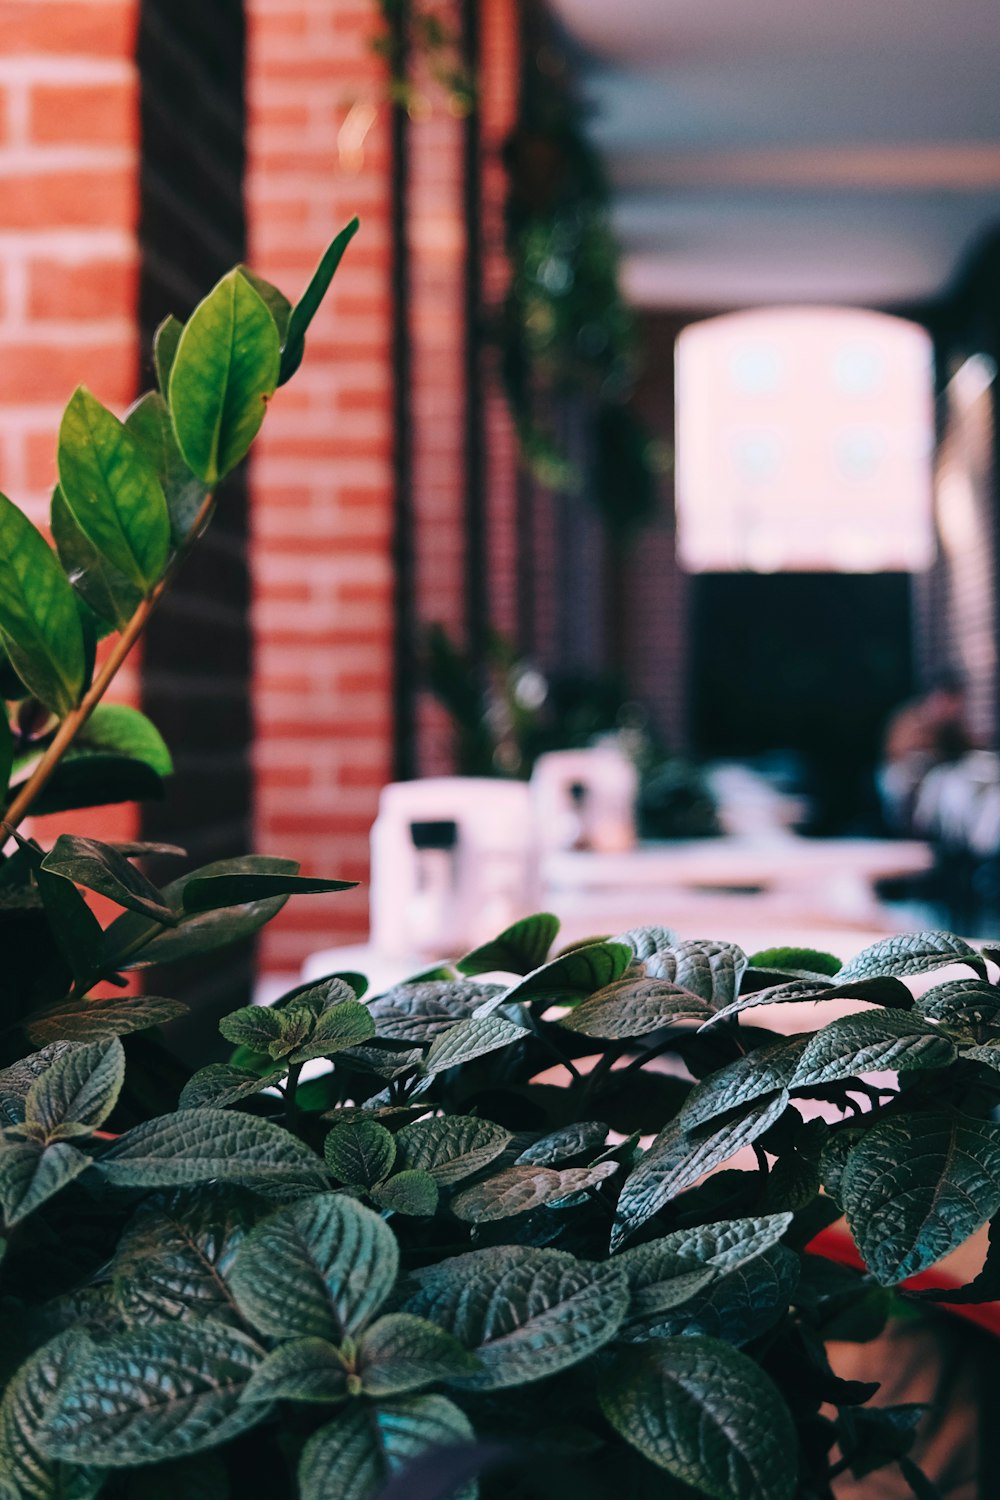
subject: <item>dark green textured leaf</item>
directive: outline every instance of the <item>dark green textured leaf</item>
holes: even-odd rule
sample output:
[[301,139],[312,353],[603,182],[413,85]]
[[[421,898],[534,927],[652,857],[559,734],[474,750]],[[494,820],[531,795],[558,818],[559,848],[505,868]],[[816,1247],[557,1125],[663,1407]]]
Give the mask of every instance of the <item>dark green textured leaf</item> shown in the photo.
[[303,295],[291,311],[281,353],[278,383],[284,385],[298,369],[304,354],[306,332],[320,306],[350,241],[358,230],[359,221],[354,217],[335,238],[325,252]]
[[913,997],[901,980],[890,976],[878,976],[830,985],[818,979],[796,979],[746,993],[721,1010],[706,1024],[706,1028],[727,1020],[748,1009],[778,1003],[824,1002],[832,999],[847,998],[859,999],[894,1009],[909,1010],[913,1005]]
[[511,1045],[527,1035],[527,1029],[496,1015],[474,1016],[461,1021],[436,1037],[427,1053],[422,1068],[429,1075],[447,1070]]
[[78,387],[65,410],[60,427],[58,453],[60,490],[79,528],[112,567],[147,595],[162,575],[169,553],[170,529],[165,495],[154,468],[131,432],[83,387]]
[[876,1010],[866,1012],[836,1020],[813,1036],[803,1052],[789,1085],[793,1089],[856,1077],[864,1072],[945,1067],[956,1059],[956,1050],[952,1042],[921,1017],[908,1012]]
[[438,1182],[428,1173],[407,1168],[372,1189],[372,1196],[379,1206],[411,1217],[432,1217],[437,1209],[439,1198]]
[[352,998],[330,1007],[322,1012],[304,1044],[291,1053],[291,1062],[299,1063],[320,1057],[333,1057],[338,1053],[363,1043],[375,1035],[375,1024],[367,1006]]
[[197,913],[282,896],[329,893],[355,888],[356,882],[306,877],[293,873],[256,873],[220,870],[213,874],[194,875],[186,882],[183,894],[183,910],[188,913]]
[[693,1137],[685,1133],[677,1122],[668,1125],[655,1140],[626,1181],[619,1199],[617,1216],[612,1233],[612,1249],[618,1247],[666,1203],[708,1171],[726,1161],[742,1147],[752,1142],[779,1119],[788,1103],[787,1092],[782,1091],[775,1098],[755,1102],[732,1120],[723,1123],[710,1133]]
[[5,706],[0,702],[0,806],[6,800],[5,796],[14,762],[14,742]]
[[669,949],[657,951],[646,960],[644,966],[648,977],[665,980],[693,993],[716,1009],[727,1006],[736,998],[748,961],[743,951],[734,944],[704,940],[679,941]]
[[378,1215],[347,1197],[326,1192],[278,1212],[251,1233],[240,1248],[230,1279],[242,1311],[262,1332],[281,1337],[321,1337],[340,1343],[345,1336],[356,1334],[371,1319],[393,1288],[398,1266],[398,1248],[392,1231]]
[[491,971],[500,971],[523,975],[543,965],[559,929],[559,919],[550,913],[537,913],[512,925],[491,941],[475,949],[456,962],[459,972],[470,976]]
[[262,1053],[268,1053],[273,1042],[280,1042],[283,1035],[281,1014],[272,1007],[250,1005],[243,1007],[222,1018],[219,1023],[219,1031],[224,1038],[238,1046],[243,1046]]
[[158,475],[166,497],[172,542],[178,546],[187,539],[200,513],[208,491],[204,483],[190,470],[178,446],[166,401],[158,392],[147,392],[126,412],[125,425],[142,447]]
[[235,1254],[258,1215],[249,1196],[233,1191],[223,1193],[215,1186],[156,1197],[140,1206],[119,1242],[111,1269],[115,1303],[127,1323],[140,1324],[206,1318],[233,1325],[242,1322],[227,1282]]
[[659,1341],[618,1353],[602,1373],[599,1393],[602,1410],[613,1427],[648,1460],[713,1500],[790,1500],[795,1493],[797,1440],[790,1414],[773,1384],[755,1362],[715,1338],[685,1337]]
[[666,1026],[688,1022],[703,1022],[715,1014],[710,1004],[689,990],[665,980],[645,978],[621,979],[597,991],[562,1018],[561,1024],[570,1030],[588,1036],[614,1040],[644,1035]]
[[0,1214],[7,1229],[11,1229],[91,1166],[91,1158],[65,1141],[43,1146],[35,1141],[11,1139],[5,1135],[0,1140]]
[[428,1046],[435,1037],[451,1029],[457,1021],[471,1017],[482,1004],[505,993],[501,986],[480,984],[469,980],[430,981],[400,985],[375,998],[369,1006],[379,1037]]
[[487,1120],[469,1116],[443,1116],[406,1125],[397,1133],[396,1142],[401,1163],[408,1168],[426,1171],[442,1186],[452,1185],[482,1169],[502,1153],[512,1138],[510,1132]]
[[972,1028],[974,1032],[1000,1024],[1000,988],[979,979],[966,978],[947,982],[932,987],[914,1000],[915,1008],[922,1015],[949,1026]]
[[727,1272],[737,1269],[776,1245],[789,1228],[793,1215],[788,1212],[741,1219],[726,1220],[675,1231],[661,1238],[620,1253],[614,1263],[627,1274],[633,1294],[651,1287],[674,1274],[679,1266],[692,1263]]
[[28,518],[0,493],[0,642],[26,688],[53,712],[62,717],[76,706],[84,688],[86,671],[83,629],[76,598],[53,552]]
[[187,1082],[181,1092],[178,1102],[178,1109],[183,1110],[208,1106],[223,1108],[252,1096],[278,1083],[286,1074],[287,1066],[281,1066],[267,1073],[257,1073],[225,1063],[213,1063],[199,1069]]
[[326,1340],[310,1337],[294,1339],[280,1345],[270,1353],[248,1382],[241,1399],[245,1402],[270,1403],[278,1399],[333,1404],[346,1400],[349,1394],[347,1384],[348,1370],[337,1349]]
[[73,1050],[77,1044],[59,1039],[44,1046],[37,1052],[29,1055],[0,1072],[0,1124],[18,1124],[24,1122],[26,1097],[34,1081],[64,1053]]
[[47,915],[55,943],[70,969],[75,981],[85,987],[101,970],[103,939],[101,927],[80,891],[71,882],[44,870],[41,852],[32,849],[30,855],[34,881]]
[[641,962],[662,950],[671,948],[678,940],[678,935],[674,930],[659,926],[640,926],[615,936],[613,941],[627,944],[632,950],[635,959]]
[[25,1101],[25,1124],[46,1141],[57,1139],[66,1134],[89,1134],[103,1124],[115,1106],[125,1078],[125,1055],[121,1042],[115,1037],[108,1041],[99,1041],[62,1053],[32,1084]]
[[730,1110],[789,1087],[803,1052],[813,1039],[808,1036],[798,1036],[766,1044],[705,1077],[692,1091],[678,1117],[678,1124],[683,1130],[692,1131]]
[[1000,1208],[1000,1126],[948,1113],[926,1113],[889,1118],[871,1127],[849,1153],[837,1188],[854,1238],[867,1265],[883,1285],[892,1285],[927,1268],[960,1245]]
[[45,1430],[44,1447],[52,1457],[118,1467],[184,1456],[232,1439],[261,1419],[261,1407],[241,1404],[240,1396],[254,1370],[264,1361],[264,1350],[241,1330],[208,1320],[195,1324],[173,1323],[133,1329],[87,1348],[85,1357],[74,1361],[72,1369],[56,1393]]
[[838,985],[856,979],[887,975],[901,978],[926,972],[951,964],[964,964],[971,968],[983,979],[987,978],[985,961],[970,945],[960,938],[944,932],[925,931],[898,935],[881,941],[863,950],[836,975]]
[[517,1158],[517,1164],[558,1165],[579,1156],[593,1157],[594,1153],[603,1150],[609,1129],[603,1122],[583,1120],[550,1133],[523,1150]]
[[279,335],[269,310],[249,282],[236,270],[229,272],[194,311],[179,340],[169,380],[169,402],[179,447],[190,469],[209,486],[213,486],[244,457],[264,418],[266,402],[276,389],[280,357]]
[[13,1500],[94,1500],[103,1485],[104,1472],[89,1465],[68,1464],[48,1457],[40,1445],[40,1438],[60,1384],[64,1382],[75,1358],[87,1343],[76,1331],[70,1331],[55,1338],[34,1354],[23,1364],[7,1387],[0,1405],[0,1483],[6,1481],[14,1487],[10,1491]]
[[317,1191],[326,1186],[326,1176],[315,1154],[293,1135],[269,1121],[213,1108],[201,1108],[153,1119],[130,1130],[110,1146],[96,1162],[97,1168],[114,1187],[169,1187],[194,1185],[214,1179],[247,1185],[289,1198],[304,1191]]
[[[572,949],[529,973],[503,994],[503,1003],[532,999],[579,1000],[621,977],[633,958],[632,948],[625,942],[599,942]],[[500,1002],[499,998],[490,1005],[495,1009]]]
[[163,923],[174,924],[175,918],[163,894],[134,866],[111,846],[75,835],[62,834],[44,860],[41,867],[48,872],[95,891],[122,906]]
[[325,1158],[330,1171],[338,1182],[368,1188],[378,1183],[390,1173],[396,1158],[397,1143],[390,1131],[373,1120],[361,1119],[335,1127],[327,1136],[324,1147]]
[[421,1289],[408,1303],[406,1310],[440,1325],[478,1355],[482,1368],[478,1374],[461,1379],[462,1387],[479,1390],[496,1390],[535,1381],[584,1360],[613,1337],[625,1316],[628,1303],[628,1283],[614,1266],[588,1264],[558,1251],[506,1246],[463,1254],[416,1273]]
[[[308,1440],[302,1453],[298,1473],[300,1500],[375,1500],[386,1480],[426,1450],[470,1441],[474,1435],[468,1419],[452,1402],[439,1395],[423,1395],[388,1401],[369,1407],[353,1403]],[[474,1500],[475,1486],[466,1486],[452,1500]]]
[[633,1296],[630,1318],[620,1337],[628,1342],[644,1342],[651,1338],[702,1335],[726,1340],[727,1344],[739,1347],[769,1331],[786,1312],[799,1278],[799,1258],[785,1247],[775,1246],[734,1270],[716,1277],[671,1307],[658,1306],[655,1287]]
[[51,531],[60,560],[70,582],[98,617],[119,630],[124,629],[142,599],[142,591],[114,566],[94,545],[79,526],[57,484],[53,492],[50,516]]
[[452,1201],[451,1208],[457,1218],[474,1223],[485,1223],[503,1219],[541,1207],[595,1187],[619,1170],[618,1163],[608,1160],[590,1167],[558,1170],[538,1165],[515,1165],[460,1192]]
[[358,1353],[358,1367],[365,1393],[374,1399],[403,1394],[442,1380],[450,1380],[477,1373],[479,1360],[451,1335],[434,1324],[406,1313],[396,1313],[380,1318],[360,1338]]
[[172,1021],[188,1013],[188,1007],[179,1001],[164,997],[138,995],[126,998],[94,999],[84,997],[53,1008],[34,1018],[26,1029],[30,1040],[36,1045],[62,1039],[84,1043],[111,1036],[124,1036]]

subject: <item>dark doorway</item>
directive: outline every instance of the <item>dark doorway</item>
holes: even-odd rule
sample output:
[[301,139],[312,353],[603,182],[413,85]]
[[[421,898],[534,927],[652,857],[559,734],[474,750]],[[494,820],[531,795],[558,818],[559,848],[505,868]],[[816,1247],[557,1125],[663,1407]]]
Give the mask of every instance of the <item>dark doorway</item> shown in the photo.
[[753,757],[776,751],[792,752],[801,762],[814,809],[808,831],[823,835],[874,832],[878,825],[872,778],[887,714],[912,692],[911,576],[907,574],[703,574],[692,579],[692,724],[697,752],[706,757]]

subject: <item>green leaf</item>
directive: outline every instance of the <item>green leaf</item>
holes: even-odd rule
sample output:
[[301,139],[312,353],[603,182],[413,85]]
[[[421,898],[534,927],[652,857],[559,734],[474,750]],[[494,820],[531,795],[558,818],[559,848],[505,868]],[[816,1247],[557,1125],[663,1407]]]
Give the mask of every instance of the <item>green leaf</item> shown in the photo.
[[619,1170],[619,1163],[607,1160],[590,1167],[558,1170],[536,1165],[513,1166],[462,1191],[451,1201],[452,1212],[461,1220],[474,1223],[486,1223],[508,1218],[575,1195],[597,1186]]
[[66,408],[60,426],[58,451],[59,483],[62,494],[80,530],[117,571],[148,595],[163,573],[169,553],[170,529],[165,495],[155,470],[138,443],[122,423],[83,387],[78,387]]
[[965,941],[946,932],[927,931],[898,935],[878,942],[865,949],[847,964],[836,976],[838,985],[850,980],[887,975],[901,978],[927,972],[951,964],[964,964],[971,968],[983,979],[987,978],[985,959]]
[[456,968],[462,973],[470,976],[491,971],[500,971],[523,975],[543,965],[559,929],[559,919],[550,913],[538,913],[516,922],[491,941],[473,950],[457,961]]
[[437,1118],[418,1121],[403,1127],[395,1138],[400,1160],[405,1167],[429,1173],[440,1186],[449,1186],[479,1171],[504,1152],[512,1137],[510,1132],[490,1121],[471,1116],[442,1116]]
[[499,1004],[534,999],[573,1001],[581,999],[621,977],[633,959],[632,950],[625,942],[596,942],[570,950],[529,973],[489,1005],[492,1010]]
[[222,1018],[218,1024],[221,1035],[236,1046],[242,1046],[261,1053],[268,1053],[273,1043],[282,1041],[283,1036],[282,1015],[276,1009],[264,1006],[252,1005],[243,1007]]
[[612,1250],[619,1246],[664,1205],[705,1173],[729,1159],[737,1150],[755,1140],[780,1118],[788,1103],[787,1091],[782,1091],[776,1097],[752,1103],[733,1119],[724,1122],[704,1136],[689,1136],[676,1121],[668,1125],[657,1137],[624,1184],[612,1233]]
[[75,708],[84,690],[86,671],[83,629],[75,595],[50,547],[21,511],[0,493],[0,639],[15,670],[29,691],[60,718]]
[[0,1405],[0,1483],[7,1481],[14,1486],[11,1494],[14,1500],[94,1500],[104,1483],[105,1473],[88,1465],[66,1464],[48,1457],[40,1446],[47,1418],[60,1386],[66,1379],[76,1356],[87,1343],[76,1330],[71,1330],[48,1342],[22,1364],[7,1387]]
[[158,922],[172,925],[176,919],[164,896],[144,875],[113,847],[88,838],[66,834],[60,836],[43,861],[42,868],[48,872],[103,895],[121,906],[153,918]]
[[291,1054],[292,1063],[302,1063],[316,1058],[331,1057],[342,1051],[363,1043],[375,1036],[375,1023],[367,1007],[353,998],[330,1007],[318,1017],[306,1042]]
[[560,1165],[576,1157],[585,1156],[592,1160],[594,1153],[604,1150],[609,1128],[603,1122],[582,1120],[549,1133],[525,1148],[517,1157],[515,1164]]
[[43,1047],[40,1051],[33,1053],[0,1071],[0,1125],[22,1123],[25,1115],[25,1101],[32,1084],[63,1053],[73,1050],[76,1044],[62,1040],[58,1040]]
[[138,1210],[121,1237],[110,1269],[116,1306],[127,1323],[137,1325],[190,1319],[194,1327],[202,1320],[242,1325],[242,1319],[228,1284],[229,1274],[238,1248],[260,1214],[249,1195],[239,1191],[222,1191],[214,1185],[201,1189],[181,1191],[148,1199]]
[[407,1169],[400,1172],[372,1189],[372,1197],[380,1207],[411,1217],[432,1217],[438,1208],[439,1188],[435,1179],[425,1172]]
[[880,1283],[890,1286],[929,1267],[960,1245],[1000,1208],[1000,1126],[949,1113],[917,1113],[885,1119],[870,1128],[848,1154],[837,1190],[861,1255]]
[[183,331],[183,325],[173,314],[168,314],[156,328],[153,338],[153,353],[157,379],[162,394],[166,397],[169,387],[169,380],[181,335]]
[[259,295],[237,269],[229,272],[197,307],[181,334],[169,380],[169,402],[179,447],[190,469],[210,487],[231,471],[246,454],[263,421],[267,401],[277,386],[281,346],[273,317]]
[[262,1074],[225,1063],[209,1064],[195,1072],[182,1089],[178,1102],[178,1109],[183,1110],[208,1106],[223,1108],[252,1096],[278,1083],[287,1073],[287,1064]]
[[972,1029],[977,1035],[981,1028],[997,1026],[1000,1015],[1000,987],[972,977],[944,982],[932,987],[915,998],[914,1006],[921,1015],[949,1026]]
[[61,1039],[79,1042],[89,1042],[112,1036],[124,1036],[171,1022],[189,1013],[189,1007],[173,998],[143,995],[97,999],[86,997],[64,1003],[33,1017],[25,1029],[30,1040],[38,1046]]
[[123,1134],[94,1163],[108,1182],[118,1187],[168,1187],[193,1185],[215,1179],[246,1185],[284,1197],[324,1189],[327,1180],[320,1163],[309,1147],[277,1125],[262,1119],[213,1108],[189,1109],[177,1115],[151,1119]]
[[[375,1500],[387,1479],[425,1451],[472,1440],[474,1432],[466,1416],[452,1402],[439,1395],[421,1395],[363,1407],[356,1401],[309,1438],[302,1453],[298,1471],[299,1500]],[[475,1486],[465,1486],[452,1500],[475,1500]]]
[[457,1021],[472,1016],[480,1006],[505,992],[500,986],[479,984],[469,980],[425,981],[399,985],[372,1000],[369,1006],[379,1037],[425,1045],[454,1026]]
[[670,948],[678,942],[678,934],[674,931],[661,926],[639,926],[615,936],[614,941],[625,943],[630,947],[636,960],[641,962],[662,950]]
[[[117,919],[105,932],[107,961],[111,967],[135,968],[199,956],[251,936],[281,909],[288,897],[280,896],[231,908],[177,917],[177,926],[165,932],[161,924],[130,912]],[[296,861],[266,856],[248,855],[237,859],[221,860],[182,876],[165,887],[162,896],[176,914],[182,910],[184,889],[192,879],[224,872],[273,873],[295,873],[299,867]]]
[[125,425],[140,445],[154,467],[164,491],[169,516],[171,540],[176,547],[187,540],[202,510],[209,489],[189,468],[179,448],[166,401],[158,392],[147,392],[134,403],[125,416]]
[[127,705],[102,703],[96,707],[76,738],[76,746],[94,752],[105,752],[143,762],[160,777],[167,777],[173,773],[173,763],[165,741],[153,723],[140,711]]
[[748,961],[743,951],[734,944],[703,940],[680,941],[668,949],[657,951],[644,962],[647,977],[665,980],[696,995],[715,1009],[727,1006],[736,998]]
[[74,746],[68,750],[48,782],[32,805],[32,815],[40,816],[82,808],[88,808],[131,801],[162,800],[165,795],[163,779],[143,762],[127,757]]
[[396,1158],[397,1147],[395,1138],[385,1127],[372,1120],[359,1119],[336,1127],[327,1136],[324,1147],[326,1163],[336,1180],[349,1185],[369,1188],[382,1181],[391,1171]]
[[435,1039],[424,1059],[423,1068],[428,1076],[463,1064],[511,1045],[529,1034],[527,1029],[495,1015],[474,1016],[460,1021]]
[[43,1146],[34,1140],[19,1140],[9,1137],[5,1132],[0,1137],[0,1213],[6,1228],[11,1229],[91,1166],[91,1158],[64,1141]]
[[407,1303],[406,1310],[440,1325],[480,1357],[481,1371],[458,1382],[463,1388],[486,1391],[521,1385],[546,1377],[586,1359],[616,1334],[628,1307],[628,1285],[614,1266],[583,1263],[562,1252],[511,1245],[465,1253],[414,1273],[421,1290]]
[[6,800],[5,795],[9,782],[14,762],[14,742],[8,718],[5,704],[0,700],[0,806]]
[[560,1024],[572,1031],[588,1036],[616,1040],[645,1035],[666,1026],[687,1022],[704,1022],[714,1014],[711,1004],[688,989],[663,979],[644,978],[624,978],[600,989],[563,1017]]
[[324,1339],[309,1337],[290,1340],[280,1345],[269,1354],[262,1365],[255,1372],[241,1396],[243,1401],[269,1403],[279,1399],[331,1404],[336,1404],[348,1399],[348,1370],[337,1348]]
[[693,1294],[669,1307],[657,1305],[657,1287],[634,1297],[630,1319],[619,1337],[626,1342],[645,1342],[652,1338],[701,1335],[723,1339],[729,1344],[740,1347],[769,1331],[786,1314],[799,1279],[799,1257],[783,1246],[776,1246],[735,1270],[712,1279],[709,1283],[693,1290]]
[[256,1423],[264,1413],[260,1406],[240,1404],[240,1396],[254,1370],[264,1361],[264,1350],[241,1330],[205,1319],[195,1324],[176,1323],[132,1329],[89,1347],[57,1390],[45,1429],[44,1446],[50,1456],[73,1462],[122,1467],[177,1458],[229,1441]]
[[362,1336],[359,1343],[357,1365],[365,1394],[376,1399],[403,1394],[438,1381],[449,1380],[476,1373],[479,1368],[479,1360],[451,1335],[434,1324],[406,1313],[396,1313],[380,1318]]
[[119,630],[125,628],[142,599],[142,592],[98,550],[79,526],[65,499],[61,487],[57,485],[52,494],[50,517],[52,535],[61,563],[71,584],[99,618]]
[[690,1262],[726,1272],[738,1269],[777,1244],[790,1227],[794,1215],[785,1213],[727,1220],[674,1231],[658,1239],[622,1252],[615,1258],[615,1263],[628,1277],[633,1293],[646,1289],[671,1276],[679,1265]]
[[56,945],[69,966],[75,981],[79,984],[88,985],[101,970],[103,943],[103,933],[99,923],[81,893],[73,883],[46,871],[40,851],[32,850],[30,857],[34,881],[49,920],[49,925]]
[[32,1084],[25,1101],[25,1124],[46,1141],[62,1138],[71,1133],[88,1135],[103,1124],[115,1107],[125,1078],[125,1055],[121,1042],[115,1037],[108,1041],[100,1041],[62,1053]]
[[750,955],[749,964],[755,968],[800,971],[805,971],[833,976],[842,969],[842,960],[826,951],[807,948],[785,947],[773,947]]
[[230,1281],[242,1311],[261,1332],[278,1337],[321,1337],[338,1343],[361,1330],[385,1301],[396,1279],[399,1254],[394,1234],[380,1216],[347,1197],[323,1192],[275,1214],[249,1234],[237,1254]]
[[183,908],[186,913],[198,913],[283,896],[302,894],[322,894],[356,888],[357,882],[311,878],[292,873],[246,872],[219,870],[215,873],[195,875],[188,880],[183,891]]
[[335,238],[325,252],[305,292],[291,312],[281,354],[278,383],[284,385],[299,367],[304,353],[306,332],[320,306],[349,243],[359,227],[359,220],[355,217]]
[[864,1073],[884,1070],[901,1071],[948,1066],[957,1056],[955,1045],[927,1021],[908,1012],[877,1010],[840,1018],[815,1034],[804,1050],[789,1084],[794,1089],[852,1078]]
[[702,1029],[707,1029],[732,1018],[745,1010],[771,1004],[783,1003],[822,1002],[842,998],[859,999],[894,1009],[908,1010],[913,1008],[913,996],[900,979],[885,975],[830,985],[819,979],[798,979],[767,986],[759,990],[746,992],[718,1012]]
[[602,1411],[615,1430],[648,1460],[712,1500],[792,1500],[797,1484],[797,1436],[790,1414],[774,1385],[754,1361],[716,1339],[684,1337],[659,1341],[617,1353],[602,1373],[598,1392]]
[[255,290],[267,307],[276,325],[280,341],[284,342],[292,309],[289,299],[275,286],[256,274],[247,266],[241,263],[236,268]]
[[771,1095],[789,1087],[803,1053],[813,1039],[808,1036],[797,1036],[766,1044],[709,1074],[692,1090],[678,1117],[679,1128],[690,1132],[733,1109],[749,1104],[761,1097]]

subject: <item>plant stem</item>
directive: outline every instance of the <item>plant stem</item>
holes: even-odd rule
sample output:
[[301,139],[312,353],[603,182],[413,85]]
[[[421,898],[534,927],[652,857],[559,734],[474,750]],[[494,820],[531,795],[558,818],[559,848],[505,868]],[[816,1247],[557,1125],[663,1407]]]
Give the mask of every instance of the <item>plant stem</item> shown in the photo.
[[290,1066],[287,1074],[284,1091],[285,1099],[285,1122],[289,1130],[293,1128],[297,1115],[296,1094],[303,1064],[299,1063]]
[[102,699],[147,625],[149,619],[191,547],[202,531],[212,508],[213,498],[210,493],[205,498],[184,541],[177,550],[148,597],[142,600],[80,702],[61,722],[53,739],[5,814],[4,821],[11,829],[16,829],[28,814],[32,806],[53,775],[65,753]]

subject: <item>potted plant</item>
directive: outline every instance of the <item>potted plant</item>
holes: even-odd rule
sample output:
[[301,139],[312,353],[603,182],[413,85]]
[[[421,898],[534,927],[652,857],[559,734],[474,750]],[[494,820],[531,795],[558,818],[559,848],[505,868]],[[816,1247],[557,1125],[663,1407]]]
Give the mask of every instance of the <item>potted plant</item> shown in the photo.
[[[907,1287],[1000,1210],[999,952],[933,932],[880,942],[845,965],[829,954],[784,949],[757,954],[648,927],[554,953],[558,922],[544,913],[520,922],[490,943],[371,999],[359,974],[333,974],[219,1023],[232,1054],[188,1074],[166,1052],[155,1030],[184,1009],[173,997],[108,991],[129,970],[194,956],[258,929],[289,896],[339,885],[301,877],[295,862],[252,855],[183,874],[161,890],[139,869],[147,845],[114,846],[65,834],[47,851],[17,831],[26,812],[103,796],[87,756],[128,759],[138,780],[166,770],[163,745],[144,720],[101,713],[104,691],[211,510],[211,486],[246,453],[270,395],[301,359],[305,331],[353,228],[348,226],[297,306],[242,268],[225,277],[182,328],[168,320],[156,340],[160,384],[121,423],[83,391],[71,398],[61,430],[53,551],[14,506],[0,500],[0,626],[14,727],[0,714],[7,832],[16,842],[0,868],[4,955],[0,1039],[0,1498],[35,1500],[267,1494],[279,1500],[373,1500],[397,1479],[408,1496],[544,1496],[565,1485],[582,1497],[700,1495],[720,1500],[820,1500],[838,1475],[896,1463],[918,1497],[935,1493],[908,1455],[915,1413],[870,1406],[873,1386],[837,1377],[824,1352],[827,1337],[870,1337],[896,1306],[993,1296],[995,1260],[963,1291]],[[861,1255],[856,1267],[808,1249],[843,1214]],[[815,1001],[817,1029],[792,1036],[766,1027],[783,1001]],[[99,891],[122,911],[102,930],[82,892]],[[867,1001],[870,1009],[822,1024],[825,1001]],[[907,980],[955,964],[959,973],[915,996]],[[94,673],[94,641],[107,625],[119,632]]]

